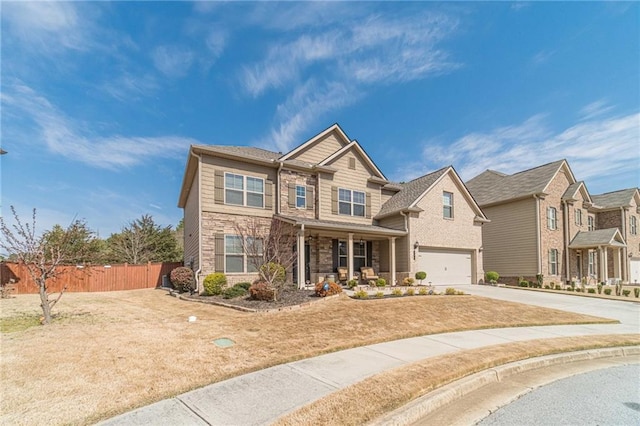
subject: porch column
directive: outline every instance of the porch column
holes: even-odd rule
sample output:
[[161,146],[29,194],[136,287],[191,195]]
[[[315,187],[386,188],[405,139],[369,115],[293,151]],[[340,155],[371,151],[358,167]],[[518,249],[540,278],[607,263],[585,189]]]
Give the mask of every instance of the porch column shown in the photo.
[[389,285],[393,286],[396,285],[396,256],[395,243],[396,237],[389,237],[389,251],[390,259],[389,257],[390,273],[390,281]]
[[614,277],[622,280],[621,269],[622,269],[621,248],[617,248],[613,250],[615,250],[614,269]]
[[603,257],[603,263],[602,267],[603,271],[603,275],[605,283],[608,283],[608,252],[607,247],[603,247],[602,249]]
[[348,235],[347,246],[347,259],[348,277],[349,281],[354,275],[353,254],[352,255],[353,249],[353,233],[349,233]]
[[297,234],[297,278],[298,288],[301,289],[305,288],[306,283],[305,280],[305,249],[304,230],[300,229]]

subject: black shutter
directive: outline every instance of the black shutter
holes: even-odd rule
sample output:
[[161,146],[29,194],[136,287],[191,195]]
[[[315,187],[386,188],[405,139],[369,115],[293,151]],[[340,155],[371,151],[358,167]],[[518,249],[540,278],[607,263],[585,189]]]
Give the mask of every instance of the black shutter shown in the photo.
[[333,271],[337,271],[339,264],[338,239],[334,239],[333,238],[332,243],[332,247]]
[[366,253],[367,257],[366,262],[367,262],[366,266],[373,267],[372,260],[372,256],[373,246],[372,241],[366,241]]

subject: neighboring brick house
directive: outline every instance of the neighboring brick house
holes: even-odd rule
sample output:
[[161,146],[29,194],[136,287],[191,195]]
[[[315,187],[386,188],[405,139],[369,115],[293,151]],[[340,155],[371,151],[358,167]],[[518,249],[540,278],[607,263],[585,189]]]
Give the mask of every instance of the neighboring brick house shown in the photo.
[[585,280],[589,282],[600,282],[629,281],[630,271],[626,236],[631,234],[626,225],[621,226],[620,217],[629,222],[638,220],[630,218],[637,213],[637,189],[621,191],[628,198],[611,196],[612,204],[600,205],[600,196],[592,197],[583,182],[576,180],[566,160],[560,160],[510,175],[490,170],[485,171],[467,182],[467,187],[491,222],[483,227],[483,253],[485,269],[497,271],[505,283],[516,283],[519,278],[535,281],[539,273],[543,275],[545,284]]
[[266,225],[279,221],[295,228],[297,238],[293,248],[297,254],[297,264],[287,273],[300,286],[331,274],[336,275],[338,267],[347,267],[350,278],[356,276],[362,266],[371,266],[381,276],[393,283],[420,270],[427,272],[427,282],[438,284],[476,283],[484,274],[480,250],[482,226],[487,220],[452,167],[447,167],[404,184],[390,182],[355,140],[350,140],[338,125],[334,125],[285,154],[250,147],[193,145],[190,149],[178,205],[184,209],[185,239],[185,263],[197,271],[199,279],[214,271],[224,272],[231,283],[256,278],[239,246],[234,225],[258,218]]

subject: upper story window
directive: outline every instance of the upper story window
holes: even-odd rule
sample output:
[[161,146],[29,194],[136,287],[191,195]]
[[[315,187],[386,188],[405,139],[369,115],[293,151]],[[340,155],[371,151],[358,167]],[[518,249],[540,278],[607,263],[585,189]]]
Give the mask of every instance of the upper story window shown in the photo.
[[592,216],[588,216],[588,231],[592,231],[595,230],[595,217]]
[[581,226],[582,224],[582,210],[580,209],[576,209],[575,212],[575,224]]
[[228,204],[253,207],[264,208],[264,179],[253,177],[229,173],[225,173],[225,203]]
[[454,211],[453,202],[453,193],[448,192],[444,191],[443,194],[443,217],[446,218],[453,218]]
[[547,215],[548,229],[552,230],[556,230],[557,228],[557,212],[556,208],[552,207],[548,207],[547,211]]
[[364,192],[340,188],[338,191],[338,208],[339,214],[364,217],[365,215],[366,197]]
[[307,208],[306,195],[306,188],[305,186],[297,185],[296,188],[296,208],[305,209]]
[[637,233],[637,220],[636,216],[630,216],[630,232],[632,235],[636,235]]

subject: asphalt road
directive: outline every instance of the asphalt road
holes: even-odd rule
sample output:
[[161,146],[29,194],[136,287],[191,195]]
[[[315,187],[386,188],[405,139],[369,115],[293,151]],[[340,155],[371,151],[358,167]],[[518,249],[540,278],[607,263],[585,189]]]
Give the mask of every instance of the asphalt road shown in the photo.
[[527,393],[517,400],[493,413],[481,421],[477,425],[522,425],[540,426],[545,425],[640,425],[640,364],[624,366],[613,367],[581,374],[557,381]]

